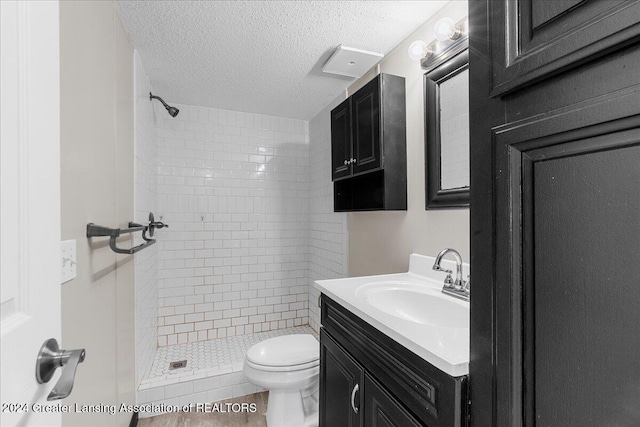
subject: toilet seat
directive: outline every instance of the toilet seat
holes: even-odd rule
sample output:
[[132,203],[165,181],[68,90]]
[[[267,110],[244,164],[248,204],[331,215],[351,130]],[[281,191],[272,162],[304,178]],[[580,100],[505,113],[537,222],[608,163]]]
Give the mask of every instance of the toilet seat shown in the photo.
[[268,339],[256,344],[249,349],[246,354],[246,362],[257,369],[272,371],[292,371],[304,369],[317,366],[319,362],[319,343],[311,334],[292,334]]
[[314,361],[296,365],[280,366],[276,366],[266,365],[255,363],[247,359],[245,362],[247,366],[257,370],[272,372],[289,372],[303,370],[313,368],[319,366],[319,358]]

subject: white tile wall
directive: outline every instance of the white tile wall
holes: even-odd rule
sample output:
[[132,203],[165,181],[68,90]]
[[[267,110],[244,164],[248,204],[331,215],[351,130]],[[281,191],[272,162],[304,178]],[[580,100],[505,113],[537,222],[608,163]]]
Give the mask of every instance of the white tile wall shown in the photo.
[[[156,130],[153,106],[149,99],[149,94],[152,90],[151,85],[136,50],[134,62],[134,92],[135,96],[134,121],[135,130],[134,193],[134,221],[147,224],[149,212],[157,210],[156,183]],[[136,351],[136,385],[151,368],[157,345],[157,330],[158,300],[157,275],[158,259],[157,244],[135,254],[135,285],[136,311],[135,315]],[[137,235],[135,244],[143,243],[141,236]]]
[[185,105],[175,105],[181,110],[176,119],[164,114],[158,117],[157,186],[158,215],[171,227],[158,233],[158,345],[165,346],[304,325],[308,323],[309,165],[308,123],[304,121]]
[[[229,364],[229,347],[222,344],[225,337],[249,335],[247,342],[267,331],[271,334],[292,333],[309,324],[315,331],[319,331],[318,293],[312,288],[313,280],[340,277],[347,275],[346,214],[333,212],[333,187],[330,174],[330,134],[329,111],[338,104],[337,100],[316,116],[310,125],[303,121],[177,104],[181,112],[175,119],[168,116],[160,105],[149,101],[150,83],[136,54],[136,145],[135,220],[145,224],[149,210],[171,227],[157,232],[158,244],[136,254],[136,311],[138,403],[181,404],[224,399],[255,392],[257,388],[238,375],[241,357]],[[172,375],[160,368],[186,350],[191,363],[188,375]]]
[[320,311],[318,305],[319,292],[312,286],[315,280],[346,277],[348,273],[347,259],[348,254],[346,213],[333,213],[333,184],[331,180],[331,148],[330,125],[330,111],[345,98],[338,98],[313,118],[309,124],[310,132],[310,183],[309,188],[310,196],[309,279],[309,324],[315,331],[319,331],[320,321]]

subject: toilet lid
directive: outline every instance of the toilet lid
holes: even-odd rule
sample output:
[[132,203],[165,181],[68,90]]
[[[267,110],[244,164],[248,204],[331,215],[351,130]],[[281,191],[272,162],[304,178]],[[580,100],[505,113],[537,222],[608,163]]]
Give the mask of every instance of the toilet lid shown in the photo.
[[247,360],[255,364],[270,366],[287,366],[305,364],[319,359],[319,343],[311,334],[294,334],[271,338],[254,345],[247,352]]

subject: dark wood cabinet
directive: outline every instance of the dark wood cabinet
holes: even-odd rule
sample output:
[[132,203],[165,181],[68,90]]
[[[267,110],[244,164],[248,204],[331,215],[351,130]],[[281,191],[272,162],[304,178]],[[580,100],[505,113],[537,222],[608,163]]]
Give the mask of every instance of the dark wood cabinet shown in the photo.
[[640,374],[640,342],[635,331],[640,323],[640,238],[640,1],[611,1],[481,0],[469,2],[470,44],[471,226],[471,266],[477,286],[471,299],[470,370],[471,426],[519,427],[640,426]]
[[361,365],[357,362],[322,329],[321,334],[321,376],[322,380],[320,404],[320,426],[333,427],[356,427],[363,426],[372,427],[376,426],[401,427],[422,427],[423,425],[412,415],[390,394],[367,373]]
[[505,1],[495,1],[490,5],[493,22],[500,23],[493,27],[492,38],[505,48],[490,50],[493,65],[492,76],[493,85],[491,95],[503,95],[576,67],[587,61],[627,46],[640,36],[640,5],[637,1],[619,0],[598,1],[570,0],[518,0],[513,2]]
[[450,377],[359,318],[325,295],[322,295],[320,345],[321,349],[320,370],[320,427],[371,427],[375,426],[422,427],[462,427],[467,425],[467,377]]
[[383,210],[406,210],[406,115],[405,78],[387,74],[380,74],[331,111],[332,178],[334,185],[334,211]]
[[349,98],[343,102],[331,112],[331,138],[332,160],[332,166],[333,170],[332,175],[333,180],[344,178],[352,175],[353,166],[350,160],[353,156],[351,129],[351,103]]
[[361,425],[358,412],[361,407],[362,394],[359,389],[363,386],[364,374],[363,368],[331,338],[327,335],[325,331],[321,331],[320,375],[324,383],[330,386],[321,387],[320,408],[320,426],[335,427],[356,427]]
[[364,413],[364,426],[371,427],[422,427],[423,425],[414,417],[391,395],[369,375],[365,374]]
[[[352,140],[354,157],[353,170],[354,175],[378,169],[382,167],[381,139],[380,131],[381,125],[381,110],[380,85],[385,83],[389,85],[388,79],[396,76],[381,75],[376,79],[374,79],[354,94],[351,98],[353,117],[353,142]],[[400,80],[396,83],[404,85],[404,79]]]

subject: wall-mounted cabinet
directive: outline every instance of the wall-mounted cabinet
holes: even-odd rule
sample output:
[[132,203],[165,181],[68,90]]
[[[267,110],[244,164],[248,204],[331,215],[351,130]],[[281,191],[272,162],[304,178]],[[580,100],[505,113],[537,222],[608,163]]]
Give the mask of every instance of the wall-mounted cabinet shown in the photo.
[[332,179],[334,183],[334,211],[395,210],[407,210],[406,177],[406,117],[405,78],[387,74],[380,74],[334,109],[331,113],[332,164]]

